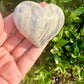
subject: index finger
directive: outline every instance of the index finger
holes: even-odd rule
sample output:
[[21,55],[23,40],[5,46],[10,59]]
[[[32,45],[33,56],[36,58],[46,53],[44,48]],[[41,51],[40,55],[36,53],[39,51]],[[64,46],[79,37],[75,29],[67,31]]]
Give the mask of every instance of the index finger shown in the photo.
[[14,22],[13,13],[11,14],[4,19],[4,32],[7,33],[8,36],[16,27]]
[[0,36],[0,46],[6,41],[10,33],[16,28],[13,17],[13,13],[11,14],[4,19],[4,27],[3,31]]

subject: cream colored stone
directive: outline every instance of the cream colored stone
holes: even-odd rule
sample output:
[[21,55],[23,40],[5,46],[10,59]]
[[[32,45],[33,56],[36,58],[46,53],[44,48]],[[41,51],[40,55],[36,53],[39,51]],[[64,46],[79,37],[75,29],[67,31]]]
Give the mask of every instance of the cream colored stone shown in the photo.
[[52,4],[48,4],[44,6],[41,6],[37,3],[30,1],[25,1],[21,3],[15,8],[14,15],[14,20],[16,25],[18,29],[24,36],[26,38],[35,45],[35,46],[40,47],[44,44],[52,39],[53,37],[57,35],[63,26],[64,22],[64,14],[60,7],[59,7],[56,5]]

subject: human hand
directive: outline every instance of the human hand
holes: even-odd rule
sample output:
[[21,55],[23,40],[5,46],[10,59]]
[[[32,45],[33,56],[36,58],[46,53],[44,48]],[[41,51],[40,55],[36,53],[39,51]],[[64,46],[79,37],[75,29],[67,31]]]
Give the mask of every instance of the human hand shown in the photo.
[[[13,14],[11,14],[8,16],[3,20],[0,14],[0,84],[19,84],[22,79],[25,75],[30,69],[33,65],[37,59],[38,58],[45,47],[47,45],[45,45],[40,48],[35,47],[35,46],[22,36],[18,30],[15,31],[16,32],[11,35],[8,35],[14,30],[15,30],[16,26],[15,26],[13,18]],[[39,4],[43,5],[42,6],[47,4],[44,2]]]

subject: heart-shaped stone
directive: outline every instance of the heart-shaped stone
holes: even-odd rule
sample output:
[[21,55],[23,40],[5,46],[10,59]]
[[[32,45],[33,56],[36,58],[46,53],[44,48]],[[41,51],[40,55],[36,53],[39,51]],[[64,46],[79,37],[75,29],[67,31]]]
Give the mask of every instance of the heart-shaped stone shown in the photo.
[[59,33],[59,32],[63,26],[64,22],[64,14],[60,7],[59,7],[56,5],[52,4],[48,4],[44,6],[42,6],[37,3],[30,1],[25,1],[21,3],[15,8],[14,15],[14,20],[16,25],[18,29],[22,34],[26,38],[35,45],[35,46],[40,47],[44,44],[52,39],[55,35]]

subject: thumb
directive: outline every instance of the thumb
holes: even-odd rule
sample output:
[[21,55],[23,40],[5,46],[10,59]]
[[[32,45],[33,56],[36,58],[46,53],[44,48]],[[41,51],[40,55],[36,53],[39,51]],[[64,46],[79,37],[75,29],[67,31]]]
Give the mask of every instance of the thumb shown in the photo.
[[1,15],[1,12],[0,15],[0,36],[2,34],[4,26],[3,19]]

